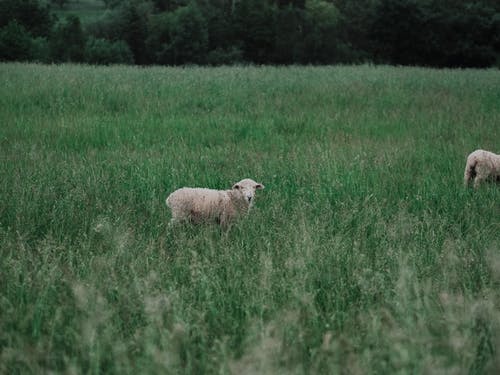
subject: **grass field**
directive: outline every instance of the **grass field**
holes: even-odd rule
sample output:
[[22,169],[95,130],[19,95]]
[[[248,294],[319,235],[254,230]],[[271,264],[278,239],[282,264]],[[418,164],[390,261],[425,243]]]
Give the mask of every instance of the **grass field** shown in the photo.
[[[1,64],[0,77],[0,373],[151,374],[183,373],[206,374],[497,374],[500,370],[500,187],[491,183],[476,191],[463,189],[462,181],[466,155],[477,147],[500,152],[500,70],[439,70],[369,66],[349,67],[286,67],[154,68]],[[168,193],[181,186],[200,186],[224,189],[246,176],[263,183],[267,189],[258,192],[252,214],[224,233],[216,225],[167,227],[170,216],[164,201]]]

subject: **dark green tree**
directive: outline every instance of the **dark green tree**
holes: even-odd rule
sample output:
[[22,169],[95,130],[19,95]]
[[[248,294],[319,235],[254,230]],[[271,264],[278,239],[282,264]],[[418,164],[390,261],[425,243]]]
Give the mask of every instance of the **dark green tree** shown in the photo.
[[189,3],[189,5],[179,8],[173,12],[164,13],[157,17],[152,21],[150,29],[151,33],[147,43],[149,54],[155,54],[155,62],[168,65],[191,64],[202,64],[206,62],[208,47],[208,34],[206,21],[201,11],[195,2]]
[[334,3],[339,11],[339,46],[342,50],[342,61],[347,63],[373,61],[373,39],[371,33],[372,24],[375,17],[375,10],[379,0],[335,0]]
[[340,14],[337,8],[332,3],[322,0],[307,0],[305,6],[306,27],[305,36],[305,45],[306,61],[312,63],[326,64],[338,62],[339,28]]
[[466,4],[459,10],[452,10],[452,14],[446,15],[449,23],[448,30],[448,35],[453,35],[453,37],[446,40],[447,44],[442,46],[441,51],[445,51],[446,55],[446,66],[459,67],[487,67],[492,65],[496,60],[496,56],[500,50],[495,51],[495,38],[498,38],[495,22],[496,11],[488,5],[477,2]]
[[123,41],[115,41],[115,42],[104,39],[98,39],[90,37],[87,41],[85,47],[85,61],[92,64],[101,64],[105,65],[112,64],[133,64],[133,56],[127,44]]
[[286,5],[276,10],[275,23],[275,32],[274,55],[273,61],[279,64],[302,63],[307,61],[305,41],[306,23],[305,17],[306,13],[303,9],[290,5]]
[[119,39],[125,40],[133,54],[135,63],[140,65],[148,63],[148,58],[145,43],[147,36],[147,13],[140,11],[142,10],[139,5],[132,2],[127,2],[121,9],[119,13],[120,20],[118,24],[120,29],[119,32]]
[[122,31],[126,26],[123,20],[119,9],[107,9],[99,19],[86,25],[86,30],[90,37],[112,40],[120,40],[122,37]]
[[209,3],[200,4],[199,7],[206,21],[208,36],[209,34],[209,49],[212,50],[218,48],[226,49],[236,44],[236,39],[233,30],[232,7],[234,2],[230,1],[213,1]]
[[155,64],[168,64],[172,62],[166,61],[166,57],[162,56],[161,52],[165,47],[166,44],[170,43],[173,18],[173,12],[161,12],[161,13],[152,15],[148,22],[148,36],[145,42],[145,46],[149,61]]
[[0,30],[0,61],[27,61],[33,58],[32,57],[33,39],[27,30],[15,20],[13,20],[2,28]]
[[237,63],[242,61],[241,43],[235,35],[234,30],[233,14],[235,2],[232,0],[212,0],[207,2],[199,1],[198,5],[206,21],[208,36],[208,46],[207,63],[214,65]]
[[50,15],[50,10],[48,5],[44,5],[36,0],[0,0],[0,28],[5,26],[14,20],[25,28],[31,35],[36,37],[40,36],[45,37],[49,37],[55,19]]
[[237,39],[241,42],[243,54],[245,60],[256,63],[261,64],[270,62],[274,55],[275,39],[275,25],[276,5],[264,0],[247,0],[236,2],[234,10],[234,32]]
[[123,4],[126,0],[103,0],[107,8],[113,8]]
[[1,52],[2,58],[43,61],[88,61],[94,63],[130,62],[128,52],[132,53],[134,64],[228,64],[242,62],[251,62],[259,64],[329,64],[373,61],[379,63],[444,67],[485,67],[500,63],[500,2],[495,0],[243,0],[103,0],[108,8],[99,20],[85,25],[85,32],[76,18],[63,19],[57,23],[50,10],[63,5],[70,0],[0,0],[0,29],[6,51]]
[[49,42],[47,38],[41,37],[36,37],[32,39],[32,55],[30,61],[33,61],[43,63],[47,63],[51,61],[50,54],[50,47]]
[[68,3],[68,0],[51,0],[51,4],[52,3],[56,5],[61,9]]
[[376,9],[371,31],[371,36],[374,48],[373,56],[376,61],[394,64],[435,66],[442,67],[482,67],[491,66],[495,61],[499,51],[494,48],[496,30],[495,21],[496,10],[484,2],[475,2],[439,0],[420,1],[414,0],[381,0]]
[[179,8],[179,7],[186,6],[189,2],[189,0],[152,0],[155,6],[160,12],[167,11],[173,11]]
[[418,65],[421,61],[421,54],[425,39],[422,31],[426,29],[424,9],[418,0],[381,0],[380,4],[376,8],[371,33],[374,43],[374,51],[376,60],[380,62],[407,65]]
[[50,45],[52,60],[59,62],[83,62],[84,58],[85,36],[83,32],[79,18],[74,15],[69,15],[61,22],[57,24],[50,39]]

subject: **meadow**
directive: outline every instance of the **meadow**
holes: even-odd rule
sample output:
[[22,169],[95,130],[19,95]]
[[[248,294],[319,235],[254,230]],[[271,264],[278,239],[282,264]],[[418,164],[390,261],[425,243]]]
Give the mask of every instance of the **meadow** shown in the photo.
[[[476,191],[462,188],[466,154],[477,148],[500,152],[500,70],[441,70],[377,66],[299,67],[149,67],[0,64],[0,374],[74,373],[78,374],[497,374],[500,370],[500,186],[490,183]],[[225,189],[246,176],[264,184],[266,189],[258,192],[252,213],[225,232],[215,225],[167,227],[170,215],[164,201],[169,192],[186,185]]]

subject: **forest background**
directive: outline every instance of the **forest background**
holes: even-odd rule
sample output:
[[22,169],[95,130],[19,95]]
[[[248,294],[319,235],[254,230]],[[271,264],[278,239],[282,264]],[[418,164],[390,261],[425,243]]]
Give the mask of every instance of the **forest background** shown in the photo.
[[500,2],[493,0],[468,1],[452,0],[230,0],[0,0],[0,61],[30,61],[48,63],[74,62],[96,64],[176,65],[194,64],[199,65],[260,64],[288,65],[293,64],[349,64],[366,63],[440,67],[483,67],[500,66]]

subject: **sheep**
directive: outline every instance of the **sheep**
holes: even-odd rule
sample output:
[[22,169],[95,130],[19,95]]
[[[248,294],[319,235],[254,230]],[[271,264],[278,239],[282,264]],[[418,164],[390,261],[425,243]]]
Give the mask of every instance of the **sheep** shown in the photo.
[[491,152],[483,150],[477,150],[468,155],[464,175],[464,185],[466,188],[471,180],[474,180],[473,186],[476,190],[481,182],[489,178],[500,182],[500,156]]
[[190,221],[194,223],[198,223],[212,221],[218,222],[222,227],[227,228],[232,221],[239,215],[247,213],[252,206],[256,190],[259,189],[264,189],[264,185],[253,180],[246,178],[234,184],[231,190],[217,190],[205,188],[193,188],[187,187],[181,188],[171,193],[166,200],[166,205],[172,210],[172,218],[169,225],[183,221]]

